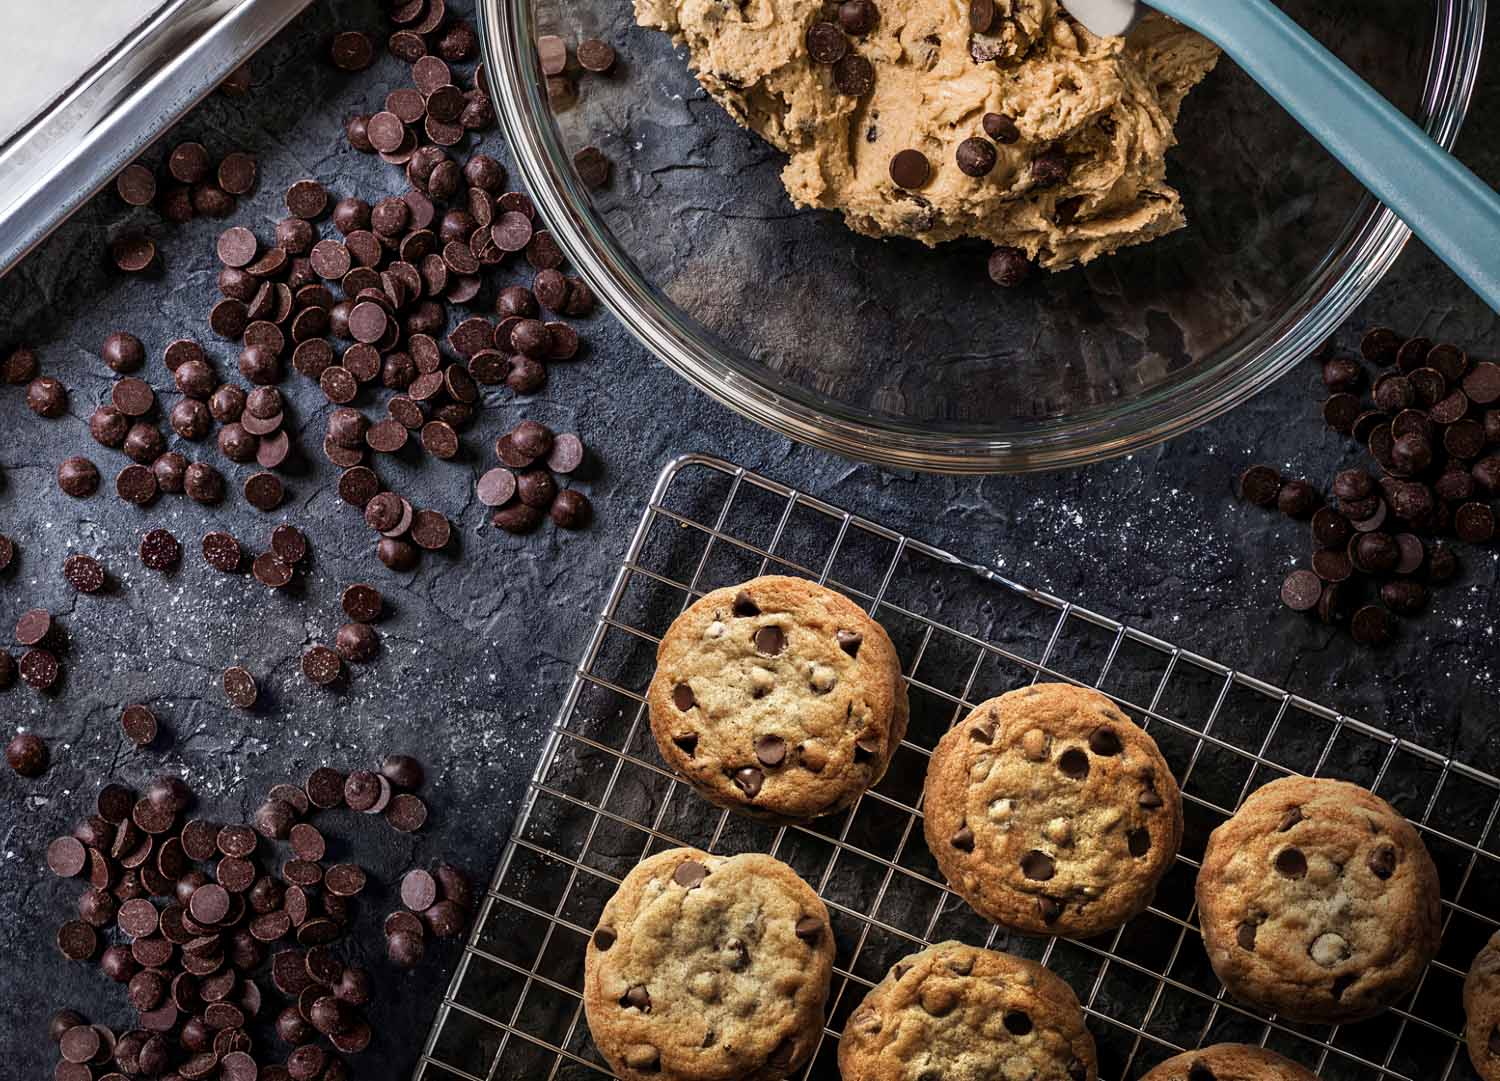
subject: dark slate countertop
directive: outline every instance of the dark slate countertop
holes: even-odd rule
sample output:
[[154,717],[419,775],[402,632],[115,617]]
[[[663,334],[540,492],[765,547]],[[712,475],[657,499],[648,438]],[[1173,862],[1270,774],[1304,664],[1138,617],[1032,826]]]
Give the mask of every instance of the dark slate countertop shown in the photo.
[[[1164,446],[1066,475],[956,479],[884,471],[790,444],[710,401],[649,356],[604,312],[581,324],[590,349],[582,362],[555,366],[545,391],[530,402],[492,393],[458,460],[386,467],[388,484],[453,518],[455,543],[405,575],[383,568],[360,516],[338,502],[319,442],[330,404],[295,372],[286,380],[305,463],[287,473],[288,502],[270,516],[251,509],[237,490],[250,469],[230,465],[210,446],[182,450],[217,462],[230,480],[231,498],[216,511],[173,496],[143,512],[119,502],[111,486],[124,457],[89,440],[86,419],[114,378],[95,355],[106,333],[119,328],[141,336],[150,354],[144,376],[172,400],[161,348],[184,334],[204,341],[222,374],[233,372],[234,354],[205,325],[218,269],[212,242],[226,222],[164,226],[151,211],[129,211],[107,190],[0,284],[0,349],[28,342],[71,393],[68,415],[48,422],[29,413],[21,388],[0,387],[0,524],[21,555],[0,581],[0,627],[34,606],[53,610],[68,636],[62,692],[46,699],[20,685],[0,695],[6,737],[22,726],[47,738],[53,765],[35,782],[0,771],[4,815],[0,888],[0,1028],[12,1034],[7,1077],[49,1077],[56,1054],[43,1035],[46,1016],[65,1004],[123,1030],[130,1010],[94,966],[63,962],[53,942],[55,925],[72,914],[79,883],[53,879],[42,862],[46,843],[88,812],[105,778],[143,785],[161,771],[181,773],[197,788],[203,813],[227,821],[249,816],[271,783],[301,779],[316,766],[361,767],[389,749],[413,752],[428,765],[429,826],[411,838],[346,813],[328,828],[349,855],[390,879],[412,864],[447,859],[487,879],[586,635],[659,469],[676,454],[697,450],[729,459],[1359,717],[1491,770],[1499,766],[1496,554],[1465,551],[1462,575],[1385,651],[1354,649],[1345,636],[1279,607],[1278,583],[1306,546],[1306,526],[1235,502],[1233,480],[1253,460],[1322,482],[1363,455],[1320,423],[1318,373],[1310,363],[1235,412]],[[260,185],[235,216],[269,235],[288,183],[307,175],[370,198],[404,188],[397,172],[346,147],[342,119],[372,109],[403,71],[383,50],[373,70],[345,77],[322,59],[333,26],[385,31],[374,0],[327,0],[296,22],[253,62],[254,88],[247,98],[211,97],[163,142],[198,137],[217,155],[239,147],[259,158]],[[525,416],[583,435],[604,466],[584,483],[598,514],[591,529],[515,538],[494,530],[471,493],[495,437]],[[1372,321],[1500,353],[1497,319],[1416,244],[1339,336],[1348,347]],[[372,1015],[380,1035],[362,1077],[403,1077],[416,1055],[458,949],[448,942],[410,975],[384,965],[374,927],[399,902],[389,885],[364,897],[357,945],[388,991]],[[340,625],[339,593],[356,580],[377,583],[389,602],[381,656],[338,692],[319,692],[302,679],[299,657]],[[302,526],[313,544],[310,564],[295,588],[272,594],[247,575],[227,579],[203,565],[197,543],[209,529],[227,529],[256,552],[283,518]],[[1488,180],[1500,181],[1500,79],[1489,63],[1460,150]],[[132,224],[151,229],[168,269],[164,277],[126,278],[105,267],[106,240]],[[164,750],[134,750],[117,724],[123,703],[148,703],[170,732]],[[182,568],[167,576],[143,569],[135,552],[144,529],[171,528],[186,548]],[[105,485],[88,501],[66,498],[54,482],[58,461],[81,452],[99,463]],[[80,550],[103,560],[114,586],[99,596],[76,595],[59,574],[63,557]],[[250,714],[227,709],[218,681],[226,666],[242,663],[259,677],[263,702]],[[506,156],[494,132],[483,149]]]

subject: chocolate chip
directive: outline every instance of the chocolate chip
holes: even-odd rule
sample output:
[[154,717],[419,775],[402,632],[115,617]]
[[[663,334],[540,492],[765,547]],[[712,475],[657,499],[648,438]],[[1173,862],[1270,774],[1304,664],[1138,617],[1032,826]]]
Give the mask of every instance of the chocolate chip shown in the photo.
[[760,793],[764,780],[764,775],[761,770],[754,767],[742,767],[734,772],[732,779],[748,799],[754,799]]
[[732,606],[732,611],[735,616],[743,618],[752,617],[760,613],[760,608],[746,591],[741,590],[735,597]]
[[1277,505],[1280,512],[1292,518],[1301,519],[1310,517],[1322,502],[1321,496],[1311,484],[1302,480],[1289,480],[1282,485],[1277,495]]
[[977,34],[984,34],[990,31],[995,19],[995,7],[994,0],[969,0],[968,13],[970,30]]
[[[574,154],[573,161],[580,178],[589,189],[599,189],[607,184],[611,169],[611,161],[597,146],[585,146]],[[522,250],[525,246],[524,242],[520,247],[508,250]],[[527,241],[531,240],[528,234]]]
[[1011,117],[1001,114],[990,112],[983,115],[981,123],[986,134],[994,141],[1003,145],[1009,145],[1019,141],[1021,134],[1019,128]]
[[1382,645],[1389,642],[1394,630],[1392,617],[1385,608],[1371,604],[1359,608],[1351,618],[1351,634],[1355,641],[1363,645]]
[[704,865],[696,861],[689,860],[681,863],[674,869],[673,882],[687,889],[693,889],[700,885],[706,878],[709,872]]
[[159,731],[157,719],[148,708],[139,704],[126,705],[121,716],[121,726],[128,739],[138,747],[146,747],[155,741]]
[[310,648],[302,656],[301,665],[304,676],[312,683],[319,686],[330,686],[339,680],[343,672],[342,661],[338,653],[328,647],[319,645]]
[[1297,879],[1305,877],[1308,869],[1306,855],[1298,848],[1289,846],[1279,851],[1276,856],[1274,861],[1277,872],[1286,878]]
[[1040,187],[1052,186],[1066,180],[1068,173],[1068,162],[1064,151],[1058,147],[1050,147],[1037,155],[1032,161],[1031,174],[1033,182]]
[[1045,853],[1038,850],[1030,850],[1021,857],[1020,866],[1025,876],[1029,879],[1039,881],[1051,880],[1055,873],[1055,861]]
[[89,459],[82,457],[72,457],[63,461],[58,468],[57,481],[60,489],[66,494],[75,498],[85,498],[94,494],[97,490],[99,483],[99,474],[97,468]]
[[1384,843],[1372,850],[1367,859],[1367,865],[1372,873],[1378,878],[1384,880],[1389,879],[1394,873],[1397,863],[1397,851],[1393,845]]
[[147,237],[138,233],[129,233],[116,239],[111,245],[111,257],[117,269],[127,273],[139,273],[147,269],[154,263],[156,256],[156,245]]
[[875,78],[875,71],[869,60],[859,54],[851,52],[836,63],[833,69],[835,86],[841,94],[852,97],[865,97],[873,91]]
[[1022,284],[1030,274],[1032,265],[1025,252],[1021,249],[1010,246],[1000,246],[995,248],[989,257],[987,265],[988,275],[994,283],[1004,288],[1013,288]]
[[997,154],[993,144],[988,140],[980,138],[969,138],[962,141],[956,149],[955,156],[958,167],[965,175],[976,178],[984,177],[992,172],[997,162]]
[[1391,612],[1405,616],[1412,616],[1420,613],[1425,607],[1427,599],[1427,592],[1424,586],[1417,582],[1406,580],[1385,582],[1380,589],[1380,600]]
[[1132,857],[1139,858],[1143,857],[1150,851],[1152,842],[1149,830],[1142,828],[1130,830],[1127,836],[1128,849]]
[[1066,776],[1075,780],[1083,780],[1089,775],[1090,765],[1087,754],[1079,748],[1069,748],[1060,755],[1057,761],[1059,770]]
[[918,150],[908,148],[897,152],[890,161],[889,174],[894,184],[904,189],[917,189],[926,184],[930,176],[930,166],[927,157]]
[[1381,327],[1370,329],[1361,340],[1361,354],[1367,360],[1385,367],[1395,362],[1398,353],[1403,341],[1392,329]]
[[580,42],[576,50],[576,56],[581,67],[588,71],[598,74],[608,73],[613,67],[616,59],[615,50],[607,43],[597,38],[589,38]]
[[50,419],[59,418],[67,409],[67,392],[59,381],[50,377],[43,376],[35,378],[27,387],[27,406],[39,416]]
[[1112,756],[1120,753],[1122,745],[1118,736],[1112,729],[1105,727],[1097,728],[1091,735],[1089,742],[1090,749],[1094,754],[1102,756]]
[[231,705],[241,709],[249,709],[253,707],[258,697],[258,691],[254,678],[246,668],[234,666],[225,670],[222,682],[226,696]]
[[558,527],[568,529],[579,529],[586,525],[592,516],[592,509],[587,497],[575,489],[564,489],[558,493],[549,511],[549,516]]
[[372,627],[364,623],[353,622],[342,625],[335,635],[334,649],[342,659],[351,663],[366,663],[374,659],[379,650],[379,637]]
[[1484,544],[1493,539],[1496,529],[1496,522],[1494,512],[1487,504],[1478,502],[1468,502],[1457,508],[1453,516],[1454,531],[1461,540],[1471,544]]
[[1310,611],[1317,606],[1322,590],[1322,584],[1316,572],[1305,570],[1297,570],[1288,575],[1281,586],[1281,599],[1283,604],[1295,611]]
[[755,745],[755,755],[762,765],[771,768],[781,765],[785,759],[787,747],[785,740],[779,736],[767,735],[759,738]]
[[964,852],[972,852],[975,844],[975,836],[973,832],[967,825],[963,825],[955,832],[950,841],[953,847]]
[[842,59],[849,51],[848,41],[840,27],[832,22],[820,21],[812,24],[806,33],[805,42],[810,57],[817,63],[831,65]]
[[758,654],[765,656],[774,656],[780,654],[785,648],[786,643],[784,631],[779,626],[765,626],[757,630],[754,636],[754,643]]
[[1260,507],[1270,507],[1277,502],[1277,496],[1281,491],[1281,474],[1267,465],[1252,465],[1239,476],[1239,497]]
[[649,1013],[651,1008],[651,998],[648,991],[644,985],[633,985],[627,989],[620,1001],[621,1007],[630,1007],[638,1009],[645,1013]]

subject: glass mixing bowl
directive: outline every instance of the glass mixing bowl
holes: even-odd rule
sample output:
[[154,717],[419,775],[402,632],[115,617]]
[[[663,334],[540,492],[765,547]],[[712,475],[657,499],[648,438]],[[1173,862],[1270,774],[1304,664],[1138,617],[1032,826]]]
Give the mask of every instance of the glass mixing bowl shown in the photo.
[[[930,250],[913,241],[869,239],[850,232],[836,213],[795,209],[779,183],[783,156],[737,124],[701,90],[667,35],[635,26],[630,0],[479,0],[483,44],[494,97],[516,160],[542,213],[578,269],[632,332],[678,372],[728,406],[792,438],[853,458],[901,467],[950,472],[1016,472],[1073,466],[1136,450],[1201,425],[1269,385],[1323,341],[1380,280],[1410,234],[1227,59],[1187,98],[1168,177],[1184,193],[1189,228],[1060,275],[1036,274],[1021,289],[1000,290],[985,275],[986,246],[961,241]],[[1452,146],[1468,106],[1481,52],[1487,0],[1285,0],[1284,8],[1445,145]],[[543,34],[610,41],[620,59],[607,77],[574,70],[574,99],[551,106],[533,43]],[[601,147],[614,164],[609,185],[590,192],[575,173],[571,155],[586,144]]]

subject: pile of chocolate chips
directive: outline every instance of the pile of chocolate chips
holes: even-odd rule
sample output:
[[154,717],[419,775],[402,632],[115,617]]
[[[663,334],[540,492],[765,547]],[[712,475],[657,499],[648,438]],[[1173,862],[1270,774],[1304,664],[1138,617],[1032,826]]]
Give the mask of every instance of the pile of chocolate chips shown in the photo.
[[1289,516],[1312,519],[1313,551],[1310,568],[1294,570],[1281,585],[1282,602],[1296,611],[1314,611],[1330,625],[1348,622],[1351,635],[1361,644],[1380,645],[1393,637],[1397,616],[1414,616],[1426,606],[1429,587],[1453,579],[1459,565],[1453,550],[1439,538],[1451,535],[1468,544],[1489,544],[1497,534],[1493,501],[1500,491],[1500,363],[1471,359],[1462,348],[1421,337],[1404,339],[1388,328],[1378,327],[1363,335],[1361,357],[1381,371],[1364,397],[1367,371],[1359,359],[1341,354],[1321,356],[1323,382],[1331,394],[1322,405],[1327,425],[1365,445],[1380,470],[1344,469],[1332,480],[1333,505],[1323,505],[1323,496],[1306,481],[1286,481],[1270,466],[1254,465],[1240,477],[1240,497],[1261,506],[1277,506]]
[[18,662],[14,662],[7,651],[0,652],[0,687],[8,687],[12,681],[12,672],[18,672],[23,682],[38,692],[50,692],[55,688],[62,676],[61,654],[66,646],[66,635],[48,610],[37,608],[26,611],[19,617],[15,629],[15,640],[25,651]]
[[[573,101],[576,91],[574,78],[580,71],[607,77],[615,67],[617,57],[613,47],[600,38],[588,38],[580,41],[575,52],[576,66],[570,62],[569,45],[561,36],[549,34],[537,37],[536,48],[539,62],[546,80],[549,102],[554,109],[564,109]],[[609,181],[612,162],[598,146],[588,145],[575,152],[573,159],[575,168],[584,184],[591,189],[603,188]],[[851,0],[856,3],[867,3],[869,0]]]
[[[140,161],[127,166],[116,176],[116,191],[123,202],[132,207],[155,206],[165,220],[181,225],[200,215],[223,219],[235,211],[238,198],[254,191],[258,170],[254,157],[238,150],[227,154],[215,164],[203,144],[187,140],[174,146],[164,165],[168,182],[159,185],[156,172]],[[153,266],[158,253],[154,242],[144,234],[130,231],[111,243],[111,257],[118,270],[137,274]],[[243,69],[235,75],[242,78]]]
[[[422,550],[446,547],[452,524],[436,510],[420,510],[384,486],[366,455],[399,454],[414,444],[441,461],[456,458],[462,451],[460,437],[481,404],[481,387],[503,385],[518,395],[536,394],[546,382],[548,364],[573,359],[581,346],[577,332],[561,319],[545,320],[543,313],[580,318],[591,313],[596,302],[586,282],[562,273],[563,254],[548,230],[539,227],[531,199],[520,191],[505,191],[506,169],[489,155],[474,153],[462,166],[447,153],[471,131],[486,130],[494,119],[482,89],[483,69],[477,67],[469,90],[459,90],[449,65],[474,58],[477,39],[466,23],[440,30],[443,5],[429,2],[393,8],[390,51],[412,65],[413,86],[392,90],[380,111],[351,118],[345,129],[352,147],[404,168],[410,191],[375,203],[348,196],[332,207],[331,218],[339,237],[318,238],[310,228],[278,229],[278,244],[291,243],[295,262],[305,251],[311,274],[339,285],[340,300],[325,286],[332,337],[351,342],[339,355],[320,337],[297,341],[292,363],[340,407],[328,419],[323,453],[344,471],[338,491],[381,535],[376,554],[389,568],[412,570]],[[446,338],[447,354],[438,342],[448,318],[444,303],[471,304],[484,291],[483,269],[502,266],[521,252],[534,274],[530,285],[513,284],[499,289],[493,302],[498,321],[476,315],[463,319]],[[288,193],[288,206],[304,223],[320,215],[327,200],[305,180]],[[355,407],[362,388],[378,386],[393,392],[376,420]],[[358,63],[365,53],[352,38],[334,49]]]
[[[108,783],[98,795],[97,811],[48,846],[46,860],[54,874],[89,882],[78,902],[78,917],[61,925],[56,939],[63,956],[76,961],[96,960],[105,976],[122,985],[137,1019],[122,1035],[66,1009],[55,1015],[48,1030],[62,1057],[54,1076],[64,1081],[91,1081],[96,1071],[241,1081],[338,1081],[349,1076],[342,1055],[364,1051],[373,1036],[363,1010],[372,997],[372,979],[365,969],[344,963],[332,948],[349,933],[354,898],[366,888],[367,874],[357,863],[327,863],[327,841],[310,816],[339,807],[382,816],[395,830],[418,831],[428,818],[426,804],[410,790],[423,784],[423,767],[407,755],[387,755],[377,771],[316,769],[303,785],[277,784],[246,826],[186,817],[194,797],[178,777],[159,777],[141,798],[121,784]],[[468,921],[473,899],[463,874],[447,865],[417,873],[443,885],[444,900],[436,897],[402,923],[402,965],[414,964],[426,935],[456,936]],[[257,1046],[251,1030],[274,1013],[274,1034],[289,1050]],[[273,861],[282,842],[291,850],[278,872],[260,866]]]
[[481,503],[495,509],[491,519],[493,525],[516,535],[533,531],[547,515],[560,528],[579,529],[587,525],[592,515],[591,503],[583,493],[573,488],[559,489],[555,475],[575,474],[587,465],[588,451],[575,433],[556,434],[536,421],[524,420],[496,441],[495,454],[503,464],[488,471],[478,481],[476,493]]
[[[163,362],[181,395],[167,411],[168,423],[178,438],[195,443],[207,437],[215,420],[223,425],[217,438],[220,451],[232,462],[257,462],[263,469],[245,480],[244,492],[249,503],[265,511],[276,509],[284,496],[282,482],[269,470],[282,466],[291,450],[288,434],[281,430],[284,417],[281,395],[275,387],[258,387],[248,393],[237,385],[221,381],[199,342],[185,338],[172,341],[164,350]],[[146,347],[132,334],[118,330],[108,335],[100,347],[101,360],[121,377],[114,384],[109,403],[98,406],[89,419],[90,434],[101,446],[120,450],[133,462],[118,473],[115,485],[118,497],[139,507],[150,506],[161,493],[184,493],[196,502],[212,507],[224,501],[225,480],[214,464],[189,461],[181,452],[168,451],[156,417],[157,403],[153,388],[136,374],[146,363]]]

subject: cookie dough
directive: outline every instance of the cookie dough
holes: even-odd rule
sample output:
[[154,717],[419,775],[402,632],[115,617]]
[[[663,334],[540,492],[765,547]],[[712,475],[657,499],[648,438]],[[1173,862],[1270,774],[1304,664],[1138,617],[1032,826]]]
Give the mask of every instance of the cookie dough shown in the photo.
[[585,953],[584,1006],[594,1042],[619,1077],[628,1081],[772,1081],[794,1075],[812,1056],[822,1030],[835,950],[828,912],[813,890],[786,864],[758,852],[723,858],[683,847],[648,858],[630,872],[606,906]]
[[[638,23],[668,32],[687,48],[699,82],[738,121],[790,156],[782,178],[794,204],[842,211],[850,228],[873,237],[908,236],[930,246],[960,237],[979,237],[1024,253],[1054,271],[1172,232],[1186,224],[1181,196],[1165,179],[1165,154],[1175,143],[1174,127],[1184,96],[1215,66],[1219,51],[1206,39],[1153,12],[1124,38],[1097,38],[1062,12],[1056,0],[872,0],[878,11],[868,32],[844,32],[838,5],[808,0],[634,0]],[[994,9],[987,34],[972,31],[970,8]]]
[[663,759],[712,804],[774,821],[802,821],[843,809],[883,776],[906,730],[909,704],[897,654],[886,632],[850,599],[814,582],[786,576],[765,576],[707,594],[679,616],[663,636],[648,697],[651,727]]
[[1440,894],[1437,870],[1416,829],[1390,805],[1364,788],[1338,780],[1292,776],[1273,781],[1251,795],[1237,813],[1211,833],[1196,885],[1204,943],[1214,970],[1233,997],[1299,1022],[1338,1023],[1369,1018],[1397,1001],[1414,986],[1437,951],[1440,935]]
[[1140,1081],[1319,1081],[1312,1072],[1271,1051],[1255,1046],[1239,1044],[1221,1044],[1182,1054],[1162,1063],[1143,1077]]
[[1074,993],[1059,976],[1029,960],[952,941],[936,945],[899,961],[850,1016],[840,1040],[838,1062],[842,1081],[925,1081],[929,1079],[1031,1079],[1051,1081],[1097,1081],[1096,1048]]
[[1154,740],[1104,695],[1091,689],[1056,683],[1024,687],[983,703],[941,739],[929,765],[924,802],[926,843],[953,889],[984,917],[1024,933],[1089,937],[1119,926],[1145,909],[1177,854],[1184,818],[1178,787]]
[[1500,932],[1497,932],[1481,950],[1472,963],[1464,984],[1463,1001],[1466,1014],[1465,1035],[1469,1056],[1476,1072],[1485,1081],[1500,1081]]

